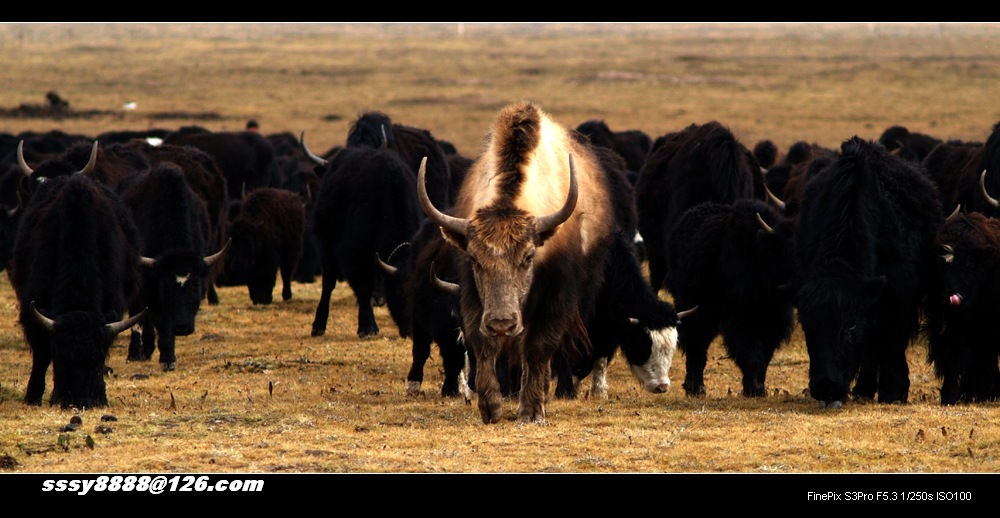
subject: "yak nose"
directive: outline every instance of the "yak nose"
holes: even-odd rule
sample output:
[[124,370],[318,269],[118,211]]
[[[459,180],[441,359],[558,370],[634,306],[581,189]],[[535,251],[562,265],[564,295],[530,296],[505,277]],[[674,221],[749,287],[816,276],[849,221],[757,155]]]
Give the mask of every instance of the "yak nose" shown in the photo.
[[502,317],[488,314],[484,316],[484,334],[501,337],[516,335],[520,332],[519,320],[516,315],[510,315]]
[[194,325],[188,324],[177,324],[174,328],[174,334],[177,336],[185,336],[193,334],[195,330]]

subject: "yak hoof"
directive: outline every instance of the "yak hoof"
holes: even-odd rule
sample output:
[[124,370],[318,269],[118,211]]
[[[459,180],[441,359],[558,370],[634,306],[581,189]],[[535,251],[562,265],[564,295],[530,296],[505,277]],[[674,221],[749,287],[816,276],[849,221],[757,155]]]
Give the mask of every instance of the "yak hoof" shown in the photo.
[[321,329],[313,328],[311,332],[311,336],[314,337],[323,336],[325,332],[325,329]]
[[406,392],[407,396],[417,396],[421,395],[421,382],[415,381],[406,381]]
[[177,370],[176,369],[176,362],[161,362],[160,365],[161,367],[164,372]]
[[823,409],[834,410],[841,408],[844,404],[838,400],[828,402],[822,401],[819,402],[819,408]]

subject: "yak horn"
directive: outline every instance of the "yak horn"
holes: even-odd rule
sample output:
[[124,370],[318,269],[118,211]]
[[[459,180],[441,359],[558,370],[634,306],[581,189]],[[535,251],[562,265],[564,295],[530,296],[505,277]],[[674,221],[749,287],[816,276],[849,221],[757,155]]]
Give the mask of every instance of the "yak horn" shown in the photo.
[[698,307],[699,306],[695,306],[687,310],[681,311],[677,313],[678,319],[683,319],[697,311]]
[[982,192],[985,198],[990,205],[994,207],[1000,208],[1000,202],[994,198],[990,196],[986,189],[985,182],[985,178],[987,171],[985,168],[981,175],[980,180],[980,184]]
[[99,141],[95,140],[92,149],[90,157],[87,163],[84,168],[74,174],[89,174],[95,170],[97,158]]
[[570,183],[568,195],[563,207],[556,212],[536,219],[536,231],[539,235],[549,231],[569,219],[575,209],[578,197],[578,183],[572,154],[568,154],[569,165]]
[[950,220],[952,218],[959,214],[961,208],[961,204],[957,204],[955,209],[953,211],[946,219]]
[[432,262],[430,270],[430,274],[433,285],[440,290],[446,293],[458,296],[460,288],[459,284],[441,280],[436,274],[435,264]]
[[763,230],[770,234],[774,232],[773,228],[771,227],[764,221],[759,212],[756,213],[756,218],[759,224]]
[[428,195],[425,183],[427,158],[425,155],[421,161],[418,172],[417,186],[419,202],[422,209],[426,216],[432,221],[444,229],[451,232],[464,236],[466,235],[468,223],[468,219],[454,217],[443,213],[435,208]]
[[24,158],[23,151],[23,145],[24,141],[22,140],[18,143],[17,152],[17,162],[20,167],[22,171],[26,176],[30,176],[33,174],[33,170],[28,166]]
[[395,276],[399,269],[381,260],[380,256],[378,252],[375,253],[376,264],[381,268],[381,270],[390,276]]
[[323,166],[327,166],[329,161],[312,153],[307,146],[304,139],[304,129],[300,135],[300,145],[303,151],[311,161],[318,165]]
[[35,301],[31,301],[30,306],[32,313],[35,318],[47,331],[52,332],[54,331],[55,321],[52,319],[45,316],[37,310],[36,306]]
[[107,329],[114,334],[118,334],[125,330],[130,328],[138,322],[147,312],[148,308],[144,308],[140,313],[122,321],[106,324]]
[[204,262],[206,266],[211,266],[224,255],[225,252],[230,248],[232,240],[233,239],[229,238],[224,246],[221,250],[216,253],[211,255],[204,258]]

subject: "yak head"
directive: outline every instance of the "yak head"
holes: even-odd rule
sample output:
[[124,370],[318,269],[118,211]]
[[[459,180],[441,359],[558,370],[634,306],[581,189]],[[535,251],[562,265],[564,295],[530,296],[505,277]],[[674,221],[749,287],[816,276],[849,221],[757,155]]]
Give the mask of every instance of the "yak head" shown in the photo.
[[805,336],[810,361],[809,374],[810,395],[824,406],[831,405],[838,406],[847,400],[851,383],[858,373],[864,352],[872,350],[868,343],[873,324],[872,311],[888,280],[883,276],[869,276],[841,272],[827,276],[812,278],[803,283],[797,294],[799,321]]
[[141,264],[146,268],[145,285],[143,289],[147,291],[150,303],[156,305],[157,328],[163,333],[171,333],[177,336],[186,336],[195,332],[195,320],[205,293],[205,281],[215,263],[223,259],[232,244],[231,238],[222,249],[212,255],[204,256],[195,251],[183,248],[166,250],[161,256],[154,258],[143,257]]
[[51,403],[65,408],[71,406],[82,408],[104,407],[108,404],[104,379],[106,361],[111,346],[117,334],[131,327],[145,315],[145,311],[126,320],[106,323],[105,316],[99,313],[80,311],[71,311],[53,318],[45,316],[32,301],[30,309],[34,322],[46,330],[50,337],[53,372],[53,387]]
[[517,336],[523,331],[522,309],[534,279],[536,249],[552,236],[556,228],[571,216],[575,208],[578,195],[578,187],[572,156],[569,156],[570,186],[566,201],[560,209],[552,214],[536,217],[514,206],[511,201],[502,199],[497,203],[481,208],[469,219],[450,216],[439,211],[429,199],[425,184],[426,157],[422,160],[418,173],[418,193],[421,206],[427,217],[440,226],[445,239],[454,246],[464,251],[470,265],[474,283],[482,308],[479,330],[483,335],[496,337]]
[[997,301],[998,278],[995,273],[1000,266],[1000,221],[978,212],[962,213],[957,209],[946,220],[936,237],[934,268],[934,292],[931,299],[932,303],[947,308],[951,312],[963,311],[966,307],[975,308],[987,304],[995,308]]

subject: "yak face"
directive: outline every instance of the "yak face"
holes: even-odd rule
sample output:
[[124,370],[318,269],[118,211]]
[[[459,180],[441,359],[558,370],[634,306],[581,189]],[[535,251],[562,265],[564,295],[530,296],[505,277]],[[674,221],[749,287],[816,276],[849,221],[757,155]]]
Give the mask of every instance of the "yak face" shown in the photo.
[[103,319],[98,315],[82,312],[73,312],[62,316],[57,320],[51,333],[53,374],[53,389],[51,399],[52,404],[67,407],[71,405],[80,408],[104,407],[108,405],[104,376],[105,362],[115,335],[105,327]]
[[106,386],[104,380],[105,364],[111,346],[117,334],[130,327],[142,317],[145,312],[124,321],[107,323],[106,320],[114,320],[114,314],[109,318],[93,312],[71,311],[52,319],[42,314],[32,303],[31,310],[34,316],[34,322],[46,330],[50,337],[53,372],[53,387],[51,403],[63,407],[91,408],[107,406]]
[[418,197],[422,209],[429,219],[440,226],[443,235],[449,243],[465,252],[471,267],[475,286],[478,291],[483,310],[478,330],[486,336],[500,337],[517,336],[523,331],[522,310],[534,278],[535,252],[575,211],[579,189],[572,155],[568,155],[570,185],[566,200],[562,207],[554,213],[536,217],[514,206],[511,199],[501,198],[497,203],[479,208],[471,219],[459,218],[442,213],[430,202],[425,183],[427,157],[423,158],[418,171]]
[[647,392],[654,393],[667,393],[670,387],[669,371],[671,366],[673,357],[677,349],[677,324],[656,328],[652,328],[634,319],[630,319],[629,323],[622,327],[623,332],[620,339],[622,343],[621,349],[625,355],[631,371],[633,375]]
[[858,373],[864,352],[873,349],[867,345],[874,322],[871,313],[887,279],[882,276],[876,277],[838,276],[815,279],[804,284],[797,296],[799,302],[798,317],[805,336],[810,361],[809,374],[810,379],[809,386],[811,396],[824,405],[846,402],[852,380]]
[[187,250],[178,250],[164,255],[151,270],[146,278],[149,287],[155,291],[155,295],[148,299],[151,306],[157,305],[157,328],[162,332],[171,333],[176,336],[187,336],[195,332],[195,318],[204,294],[204,278],[210,273],[201,255]]
[[984,304],[996,305],[996,281],[990,278],[1000,265],[1000,249],[997,242],[1000,235],[1000,223],[979,213],[955,214],[948,219],[936,238],[936,259],[933,263],[938,286],[931,302],[943,306],[947,314],[961,312],[968,307],[976,308]]
[[483,311],[479,329],[483,335],[500,337],[518,335],[523,331],[522,310],[533,280],[535,250],[542,240],[536,231],[535,218],[516,208],[492,208],[481,209],[469,222],[465,236],[446,235],[447,240],[465,251],[472,270],[474,282],[482,303]]

